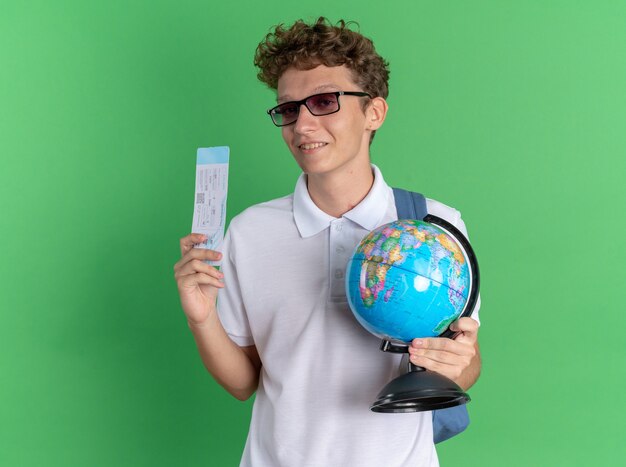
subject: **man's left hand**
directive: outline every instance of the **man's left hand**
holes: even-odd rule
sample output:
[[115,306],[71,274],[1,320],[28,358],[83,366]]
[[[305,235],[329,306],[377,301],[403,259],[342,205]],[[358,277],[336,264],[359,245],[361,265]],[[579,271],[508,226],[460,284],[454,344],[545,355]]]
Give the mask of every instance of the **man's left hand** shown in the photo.
[[414,339],[409,347],[410,361],[416,365],[441,374],[449,378],[465,389],[469,388],[476,380],[480,371],[480,361],[477,342],[478,330],[478,323],[470,317],[463,317],[451,324],[449,328],[457,334],[453,339],[447,338],[428,338]]

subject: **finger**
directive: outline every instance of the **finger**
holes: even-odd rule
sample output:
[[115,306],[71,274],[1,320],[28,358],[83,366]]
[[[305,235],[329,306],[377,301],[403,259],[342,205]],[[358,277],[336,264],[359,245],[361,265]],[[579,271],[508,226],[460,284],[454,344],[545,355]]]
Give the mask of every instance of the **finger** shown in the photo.
[[181,257],[187,252],[192,249],[194,245],[200,243],[204,242],[207,238],[205,235],[197,233],[192,233],[180,239]]
[[175,271],[175,278],[177,279],[182,276],[187,275],[198,273],[203,273],[211,276],[215,278],[220,280],[224,278],[224,274],[212,266],[199,259],[193,259],[183,265]]
[[462,348],[458,348],[456,352],[442,350],[420,349],[410,348],[409,353],[410,357],[423,358],[447,364],[459,366],[468,366],[476,354],[476,348],[470,345],[463,345]]
[[[409,353],[417,355],[429,356],[441,353],[446,353],[461,356],[472,356],[475,352],[473,345],[446,338],[429,338],[425,339],[415,340],[409,348]],[[415,341],[421,341],[421,343],[415,343]]]
[[418,356],[414,356],[410,358],[412,363],[427,370],[433,371],[445,376],[451,380],[455,381],[459,378],[462,373],[462,367],[458,365],[452,365],[444,363],[439,362],[425,357]]
[[469,333],[462,332],[460,333],[454,337],[455,342],[457,342],[466,345],[475,346],[477,343],[477,334],[468,332]]
[[477,333],[478,329],[478,323],[473,319],[469,317],[463,317],[453,322],[450,326],[450,330],[457,332],[472,333]]
[[222,253],[214,250],[198,248],[191,248],[174,266],[174,270],[177,271],[183,267],[187,263],[195,259],[202,260],[214,261],[218,261],[222,259]]
[[224,283],[214,277],[204,273],[198,273],[182,276],[178,282],[180,288],[193,288],[199,285],[209,285],[213,286],[217,288],[223,288],[225,287]]
[[413,364],[429,370],[436,371],[440,370],[446,364],[421,356],[409,356],[410,360]]
[[454,337],[455,341],[462,343],[474,345],[477,341],[478,335],[478,323],[473,319],[468,317],[464,317],[456,321],[451,324],[450,328],[456,331],[457,333]]
[[468,355],[462,355],[444,351],[417,349],[409,350],[411,360],[415,363],[414,359],[419,359],[421,362],[424,359],[431,360],[440,363],[452,365],[463,365],[472,358]]

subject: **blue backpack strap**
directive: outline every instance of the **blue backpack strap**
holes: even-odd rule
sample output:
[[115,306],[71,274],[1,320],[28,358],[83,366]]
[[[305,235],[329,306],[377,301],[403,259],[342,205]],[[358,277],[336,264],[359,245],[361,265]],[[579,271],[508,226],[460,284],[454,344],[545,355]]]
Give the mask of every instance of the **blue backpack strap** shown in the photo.
[[[463,405],[432,411],[433,423],[433,434],[434,442],[437,443],[444,441],[460,433],[466,429],[469,424],[469,416],[466,405]],[[409,191],[397,188],[393,188],[394,197],[398,216],[398,219],[413,219],[422,220],[428,214],[426,200],[422,194]]]
[[426,198],[421,194],[397,188],[393,188],[396,207],[398,214],[398,219],[410,219],[423,220],[428,213],[427,211]]

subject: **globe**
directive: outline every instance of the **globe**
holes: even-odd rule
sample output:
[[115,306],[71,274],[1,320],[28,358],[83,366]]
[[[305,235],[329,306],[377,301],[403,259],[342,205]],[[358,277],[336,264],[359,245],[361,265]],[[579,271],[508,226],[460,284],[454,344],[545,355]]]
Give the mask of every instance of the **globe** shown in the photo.
[[451,231],[429,222],[417,220],[399,220],[374,229],[359,243],[347,265],[346,280],[346,291],[350,308],[361,325],[370,332],[382,339],[394,342],[408,343],[414,338],[439,336],[446,331],[450,324],[461,316],[468,302],[472,285],[472,272],[468,255],[459,240],[452,235]]

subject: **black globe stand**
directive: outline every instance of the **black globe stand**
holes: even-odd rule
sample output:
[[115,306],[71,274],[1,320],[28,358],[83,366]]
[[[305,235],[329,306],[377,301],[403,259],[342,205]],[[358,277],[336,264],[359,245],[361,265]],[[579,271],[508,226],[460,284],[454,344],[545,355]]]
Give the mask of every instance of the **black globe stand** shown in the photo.
[[[412,364],[409,359],[407,372],[388,383],[378,394],[376,400],[370,408],[373,412],[390,413],[401,413],[429,411],[449,408],[462,405],[470,401],[470,397],[454,382],[448,378],[437,373]],[[429,214],[424,217],[423,221],[437,226],[454,238],[465,252],[472,280],[468,297],[463,310],[459,317],[466,317],[471,315],[478,301],[480,278],[477,260],[473,250],[467,238],[454,226],[445,220],[433,215]],[[408,353],[408,344],[395,344],[388,340],[383,340],[380,349],[385,352],[400,353]],[[455,333],[448,328],[436,337],[455,338]]]
[[[388,413],[405,413],[438,410],[464,404],[470,401],[470,397],[455,383],[446,377],[413,364],[409,360],[407,373],[396,378],[386,385],[379,393],[376,400],[370,408],[373,412]],[[408,353],[408,346],[395,344],[383,339],[381,346],[382,351],[397,353]]]

